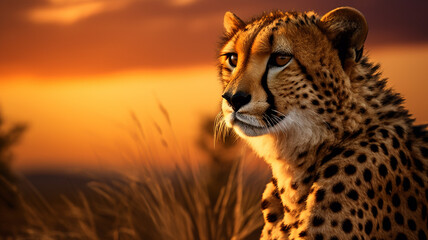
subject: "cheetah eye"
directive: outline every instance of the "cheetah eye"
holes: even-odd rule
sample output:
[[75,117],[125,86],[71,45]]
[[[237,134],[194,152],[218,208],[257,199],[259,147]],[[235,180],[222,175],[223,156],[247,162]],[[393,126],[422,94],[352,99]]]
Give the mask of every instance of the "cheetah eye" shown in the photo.
[[235,68],[237,66],[238,56],[236,53],[230,53],[226,55],[227,59],[226,59],[228,64],[230,68]]
[[283,67],[289,63],[291,61],[292,57],[291,55],[282,53],[273,53],[270,59],[270,65],[277,67]]

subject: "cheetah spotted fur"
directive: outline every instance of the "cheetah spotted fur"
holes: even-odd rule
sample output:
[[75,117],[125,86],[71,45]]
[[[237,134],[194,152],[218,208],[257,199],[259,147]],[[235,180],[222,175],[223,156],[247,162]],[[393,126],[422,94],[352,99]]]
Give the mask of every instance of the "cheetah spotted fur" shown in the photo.
[[261,205],[265,223],[260,239],[314,239],[318,240],[357,239],[427,239],[428,229],[427,209],[428,193],[428,133],[424,126],[416,126],[408,111],[402,106],[403,98],[391,89],[386,88],[386,81],[378,71],[379,65],[372,64],[364,53],[363,47],[368,31],[366,20],[358,10],[346,7],[333,10],[322,17],[312,12],[270,12],[245,23],[229,11],[224,18],[224,35],[219,52],[219,76],[223,84],[222,121],[242,138],[271,166],[273,178],[263,193]]

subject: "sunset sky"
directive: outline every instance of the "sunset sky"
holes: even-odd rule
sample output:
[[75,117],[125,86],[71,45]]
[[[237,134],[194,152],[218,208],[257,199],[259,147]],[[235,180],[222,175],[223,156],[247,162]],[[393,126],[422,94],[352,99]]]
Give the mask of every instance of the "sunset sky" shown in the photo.
[[[277,0],[256,1],[160,0],[1,0],[0,5],[0,109],[8,122],[26,122],[29,128],[19,146],[14,149],[16,158],[13,166],[20,171],[43,168],[96,168],[126,164],[133,156],[135,146],[129,133],[135,131],[130,112],[134,112],[143,123],[145,129],[153,135],[158,134],[156,124],[160,125],[166,135],[167,124],[158,107],[159,101],[169,111],[174,129],[182,146],[191,149],[198,131],[200,120],[204,115],[215,115],[219,108],[220,87],[215,70],[217,43],[221,34],[224,12],[231,11],[246,20],[267,10],[314,10],[321,15],[336,7],[346,5],[354,7],[364,13],[369,24],[369,33],[366,44],[366,48],[372,60],[381,63],[384,76],[389,78],[389,84],[406,97],[408,106],[419,123],[428,123],[428,100],[424,91],[428,88],[428,29],[425,25],[428,1],[369,0],[351,1],[329,0],[325,1]],[[162,152],[159,138],[153,138],[153,145]]]

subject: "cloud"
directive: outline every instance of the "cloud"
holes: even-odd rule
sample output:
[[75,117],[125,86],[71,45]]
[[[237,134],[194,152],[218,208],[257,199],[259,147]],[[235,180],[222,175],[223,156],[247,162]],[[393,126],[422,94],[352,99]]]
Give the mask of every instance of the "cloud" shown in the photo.
[[[68,0],[47,0],[46,5],[31,9],[28,13],[29,19],[37,23],[43,23],[72,24],[80,20],[102,13],[110,11],[118,11],[138,0],[76,0],[72,1]],[[197,0],[168,0],[174,6],[184,6],[192,4]]]
[[45,6],[36,8],[29,11],[28,15],[31,20],[38,23],[48,23],[71,24],[77,21],[102,12],[110,10],[116,10],[121,8],[127,5],[130,1],[122,0],[111,0],[107,1],[101,0],[86,0],[74,1],[54,0],[50,0],[50,4]]
[[[181,67],[212,64],[214,67],[217,43],[222,31],[223,12],[231,10],[244,19],[248,19],[264,10],[282,9],[287,10],[314,10],[322,15],[332,9],[342,5],[340,0],[308,1],[291,0],[278,2],[273,0],[239,0],[235,1],[219,0],[215,1],[201,0],[170,0],[166,1],[150,0],[113,0],[79,0],[75,1],[55,0],[6,0],[0,2],[0,68],[0,75],[23,74],[46,76],[74,76],[94,74],[102,74],[130,69],[143,69]],[[361,0],[347,3],[362,11],[368,20],[370,29],[367,44],[371,46],[393,44],[428,42],[428,29],[423,27],[428,2],[415,0],[404,3],[398,0],[381,0],[377,1]]]

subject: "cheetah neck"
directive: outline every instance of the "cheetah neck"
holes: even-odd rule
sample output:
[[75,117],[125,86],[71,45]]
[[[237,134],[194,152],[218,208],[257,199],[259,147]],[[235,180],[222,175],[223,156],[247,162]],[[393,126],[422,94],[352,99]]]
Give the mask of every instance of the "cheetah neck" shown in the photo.
[[402,98],[390,90],[385,89],[385,81],[380,79],[380,74],[377,73],[378,66],[374,66],[368,62],[367,58],[363,58],[361,62],[349,76],[353,91],[349,93],[349,99],[341,103],[342,109],[338,110],[334,120],[320,119],[319,116],[310,112],[298,111],[293,112],[280,133],[246,138],[246,140],[251,146],[272,168],[272,174],[276,182],[278,191],[288,194],[280,194],[285,210],[289,212],[291,221],[301,212],[313,184],[317,179],[316,169],[325,161],[344,152],[344,146],[358,136],[369,133],[370,127],[383,126],[390,126],[392,130],[397,125],[401,126],[404,132],[411,132],[411,122],[407,111],[401,106]]
[[[271,166],[274,183],[280,194],[281,201],[284,206],[284,214],[287,215],[285,224],[295,224],[300,214],[305,209],[306,199],[309,194],[313,182],[317,180],[317,176],[314,175],[316,167],[316,162],[315,153],[321,145],[326,145],[327,140],[330,136],[326,133],[315,138],[307,138],[305,131],[314,133],[318,126],[305,126],[304,123],[300,122],[306,129],[295,130],[288,134],[266,135],[255,138],[247,139],[252,148]],[[285,192],[288,194],[283,194]]]

